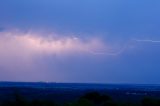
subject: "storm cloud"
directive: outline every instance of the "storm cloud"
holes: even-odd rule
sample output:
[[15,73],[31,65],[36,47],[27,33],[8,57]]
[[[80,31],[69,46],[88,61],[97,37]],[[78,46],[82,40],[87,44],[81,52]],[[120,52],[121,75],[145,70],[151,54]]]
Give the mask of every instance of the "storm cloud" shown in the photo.
[[160,79],[159,77],[160,47],[160,32],[159,28],[160,24],[159,22],[160,17],[159,10],[160,1],[140,0],[129,1],[123,0],[71,0],[0,0],[0,80],[6,81],[40,81],[63,82],[87,82],[110,83],[159,83]]

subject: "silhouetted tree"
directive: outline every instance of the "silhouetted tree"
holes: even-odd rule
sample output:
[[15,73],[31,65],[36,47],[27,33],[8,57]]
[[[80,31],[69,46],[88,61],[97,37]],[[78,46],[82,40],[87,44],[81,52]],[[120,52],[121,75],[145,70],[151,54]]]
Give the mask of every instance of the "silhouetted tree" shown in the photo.
[[144,98],[143,98],[142,102],[142,106],[160,106],[160,103],[159,105],[158,100],[152,98],[146,97]]
[[57,106],[53,101],[43,100],[35,100],[31,102],[30,106]]
[[101,95],[100,93],[96,92],[88,92],[90,93],[86,93],[83,97],[82,95],[81,99],[85,99],[92,102],[92,103],[97,104],[95,105],[101,104],[107,101],[111,101],[111,98],[109,96],[105,95]]

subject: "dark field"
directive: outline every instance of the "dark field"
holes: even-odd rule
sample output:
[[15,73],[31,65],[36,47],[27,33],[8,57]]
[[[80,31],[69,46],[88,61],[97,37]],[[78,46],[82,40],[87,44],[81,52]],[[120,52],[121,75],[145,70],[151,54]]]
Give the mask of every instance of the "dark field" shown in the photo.
[[[55,105],[80,106],[82,105],[91,106],[91,104],[97,106],[127,106],[140,106],[138,105],[149,106],[147,103],[151,105],[160,106],[159,104],[160,92],[160,86],[158,85],[145,85],[117,84],[90,84],[70,83],[41,83],[43,82],[35,83],[31,83],[11,82],[0,82],[0,102],[2,106],[15,106],[13,105],[19,106],[15,102],[23,101],[24,102],[23,106],[24,105],[34,102],[38,103],[39,101],[39,105],[36,104],[32,106],[51,106],[51,102]],[[95,103],[91,103],[97,101],[95,100],[102,101],[98,98],[97,100],[97,97],[102,97],[105,95],[108,99],[105,98],[105,100],[113,102],[112,103],[103,105],[99,102]],[[85,103],[80,105],[75,103],[81,99],[87,99],[87,104],[85,100]],[[92,97],[88,99],[88,94]],[[44,103],[48,103],[49,101],[50,105],[48,105]]]

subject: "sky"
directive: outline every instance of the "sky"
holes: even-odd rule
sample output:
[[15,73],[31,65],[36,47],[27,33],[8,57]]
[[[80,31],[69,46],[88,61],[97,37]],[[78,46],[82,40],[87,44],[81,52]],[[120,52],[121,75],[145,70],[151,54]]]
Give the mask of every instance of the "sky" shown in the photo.
[[160,1],[158,0],[106,0],[0,0],[0,81],[16,81],[39,82],[59,82],[92,83],[116,83],[151,84],[160,84],[160,29]]

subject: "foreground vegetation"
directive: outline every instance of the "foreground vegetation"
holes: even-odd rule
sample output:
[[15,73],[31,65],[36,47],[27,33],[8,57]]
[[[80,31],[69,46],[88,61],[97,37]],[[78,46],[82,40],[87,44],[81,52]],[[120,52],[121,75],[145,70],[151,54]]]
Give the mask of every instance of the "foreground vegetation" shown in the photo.
[[14,98],[13,100],[3,101],[3,103],[1,103],[1,106],[160,106],[160,99],[155,99],[146,97],[142,99],[139,103],[130,103],[126,102],[126,103],[114,101],[110,96],[101,94],[97,92],[91,92],[87,93],[82,96],[78,99],[74,101],[66,103],[57,103],[50,100],[30,100],[32,101],[25,100],[23,96],[19,94],[18,93],[14,94]]

